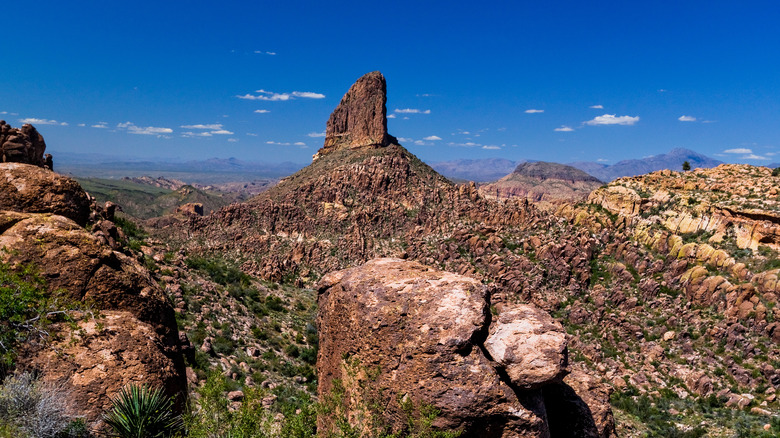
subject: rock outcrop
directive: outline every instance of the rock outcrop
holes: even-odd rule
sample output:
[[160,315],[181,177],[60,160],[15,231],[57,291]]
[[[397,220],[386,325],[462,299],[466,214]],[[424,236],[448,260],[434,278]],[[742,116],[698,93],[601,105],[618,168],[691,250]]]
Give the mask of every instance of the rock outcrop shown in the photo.
[[386,146],[392,143],[397,143],[396,139],[388,134],[387,129],[386,106],[386,82],[384,77],[380,72],[376,71],[364,75],[356,81],[342,99],[340,103],[330,116],[326,126],[326,135],[324,145],[315,156],[315,159],[327,153],[344,148],[351,149],[363,147],[377,147]]
[[79,184],[73,179],[65,177],[47,169],[29,164],[17,163],[0,163],[0,209],[31,213],[50,213],[65,216],[82,226],[86,225],[90,212],[90,200]]
[[0,154],[2,157],[2,162],[13,162],[30,164],[35,166],[52,168],[52,159],[50,154],[44,155],[46,145],[44,139],[32,125],[28,124],[23,125],[21,129],[14,128],[7,124],[4,120],[0,120]]
[[[481,283],[471,278],[426,267],[418,263],[394,259],[375,259],[362,266],[326,275],[319,284],[319,316],[320,349],[318,355],[319,392],[321,400],[327,400],[335,389],[347,391],[342,406],[336,406],[332,414],[319,417],[320,430],[329,430],[340,414],[360,431],[376,426],[360,420],[373,403],[383,406],[383,425],[396,432],[404,430],[409,420],[397,400],[411,401],[414,406],[433,406],[442,412],[433,425],[444,430],[461,430],[464,437],[548,437],[552,428],[547,407],[551,406],[570,430],[570,436],[610,436],[611,425],[596,424],[589,408],[562,379],[567,370],[566,342],[562,327],[542,311],[531,306],[505,307],[496,318],[491,317],[489,292]],[[608,398],[597,403],[608,406]]]

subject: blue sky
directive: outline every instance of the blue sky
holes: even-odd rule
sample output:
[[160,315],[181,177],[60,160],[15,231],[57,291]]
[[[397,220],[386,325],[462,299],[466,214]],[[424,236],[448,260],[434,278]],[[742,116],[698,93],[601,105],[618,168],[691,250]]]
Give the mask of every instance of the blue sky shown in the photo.
[[707,1],[673,2],[462,2],[458,1],[330,2],[73,1],[10,1],[3,2],[6,18],[0,31],[4,55],[0,70],[0,117],[15,126],[31,120],[45,136],[50,150],[154,158],[200,159],[214,157],[276,162],[307,162],[321,145],[326,119],[353,81],[366,72],[380,69],[388,80],[389,131],[407,148],[427,161],[494,157],[556,161],[614,161],[663,153],[677,147],[689,148],[725,161],[765,164],[780,160],[780,32],[780,2]]

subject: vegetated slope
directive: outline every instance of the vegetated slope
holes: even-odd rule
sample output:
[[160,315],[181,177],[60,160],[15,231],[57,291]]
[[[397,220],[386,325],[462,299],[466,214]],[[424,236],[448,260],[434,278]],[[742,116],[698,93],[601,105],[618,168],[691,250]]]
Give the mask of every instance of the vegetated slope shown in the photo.
[[119,205],[126,214],[141,219],[156,217],[174,212],[177,207],[189,203],[199,203],[204,205],[204,214],[236,201],[234,197],[228,194],[198,189],[189,185],[184,185],[174,190],[168,188],[126,179],[115,180],[111,179],[87,178],[76,178],[84,189],[100,203],[110,201]]
[[482,195],[491,198],[503,199],[515,197],[523,197],[531,201],[564,201],[577,202],[585,199],[592,191],[603,184],[600,180],[576,168],[558,163],[540,162],[530,162],[521,164],[510,174],[493,183],[480,186],[479,190]]
[[680,148],[676,148],[667,153],[636,159],[623,160],[612,165],[590,162],[576,162],[568,164],[590,174],[603,181],[611,181],[617,178],[628,176],[635,176],[666,169],[671,170],[680,170],[684,162],[688,161],[692,168],[712,168],[723,163],[691,150]]

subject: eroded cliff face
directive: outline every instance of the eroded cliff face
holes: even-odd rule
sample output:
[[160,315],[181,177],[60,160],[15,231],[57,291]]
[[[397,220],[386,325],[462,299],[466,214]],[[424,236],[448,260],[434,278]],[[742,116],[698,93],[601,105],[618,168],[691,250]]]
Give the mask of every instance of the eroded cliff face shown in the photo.
[[[318,356],[319,392],[320,400],[327,400],[334,391],[345,390],[344,405],[319,418],[320,430],[328,431],[342,415],[355,429],[369,432],[384,425],[395,432],[408,431],[408,418],[398,400],[403,399],[417,407],[429,405],[442,411],[434,424],[442,430],[461,430],[464,437],[546,437],[556,430],[552,436],[613,436],[613,426],[609,408],[609,391],[579,372],[572,379],[569,367],[566,336],[563,327],[542,310],[530,305],[500,305],[495,316],[490,313],[490,296],[486,287],[474,279],[398,259],[375,259],[361,266],[327,274],[318,285],[320,348]],[[382,406],[383,425],[368,421],[372,405]],[[573,388],[587,381],[589,403],[585,403]],[[565,426],[551,424],[550,418],[565,422]]]
[[386,104],[386,82],[384,77],[380,72],[376,71],[364,75],[352,85],[328,120],[326,126],[326,135],[324,145],[313,158],[316,159],[328,153],[341,149],[354,149],[364,147],[382,147],[398,141],[387,133]]

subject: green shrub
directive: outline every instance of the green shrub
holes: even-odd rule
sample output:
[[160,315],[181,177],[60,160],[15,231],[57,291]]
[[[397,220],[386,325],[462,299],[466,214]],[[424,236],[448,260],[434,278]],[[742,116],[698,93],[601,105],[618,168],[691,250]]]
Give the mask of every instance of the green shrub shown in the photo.
[[772,174],[772,176],[780,176],[780,167],[776,167],[778,168],[773,169]]
[[104,417],[104,421],[111,429],[111,436],[122,438],[166,438],[172,436],[182,428],[182,418],[172,412],[173,400],[165,395],[161,388],[151,389],[145,385],[132,384],[123,388],[118,395],[112,402],[112,409]]
[[187,258],[186,263],[189,268],[198,270],[206,274],[216,283],[226,286],[234,285],[247,286],[251,283],[251,277],[244,273],[239,269],[233,266],[229,265],[226,261],[218,259],[211,259],[195,256]]

